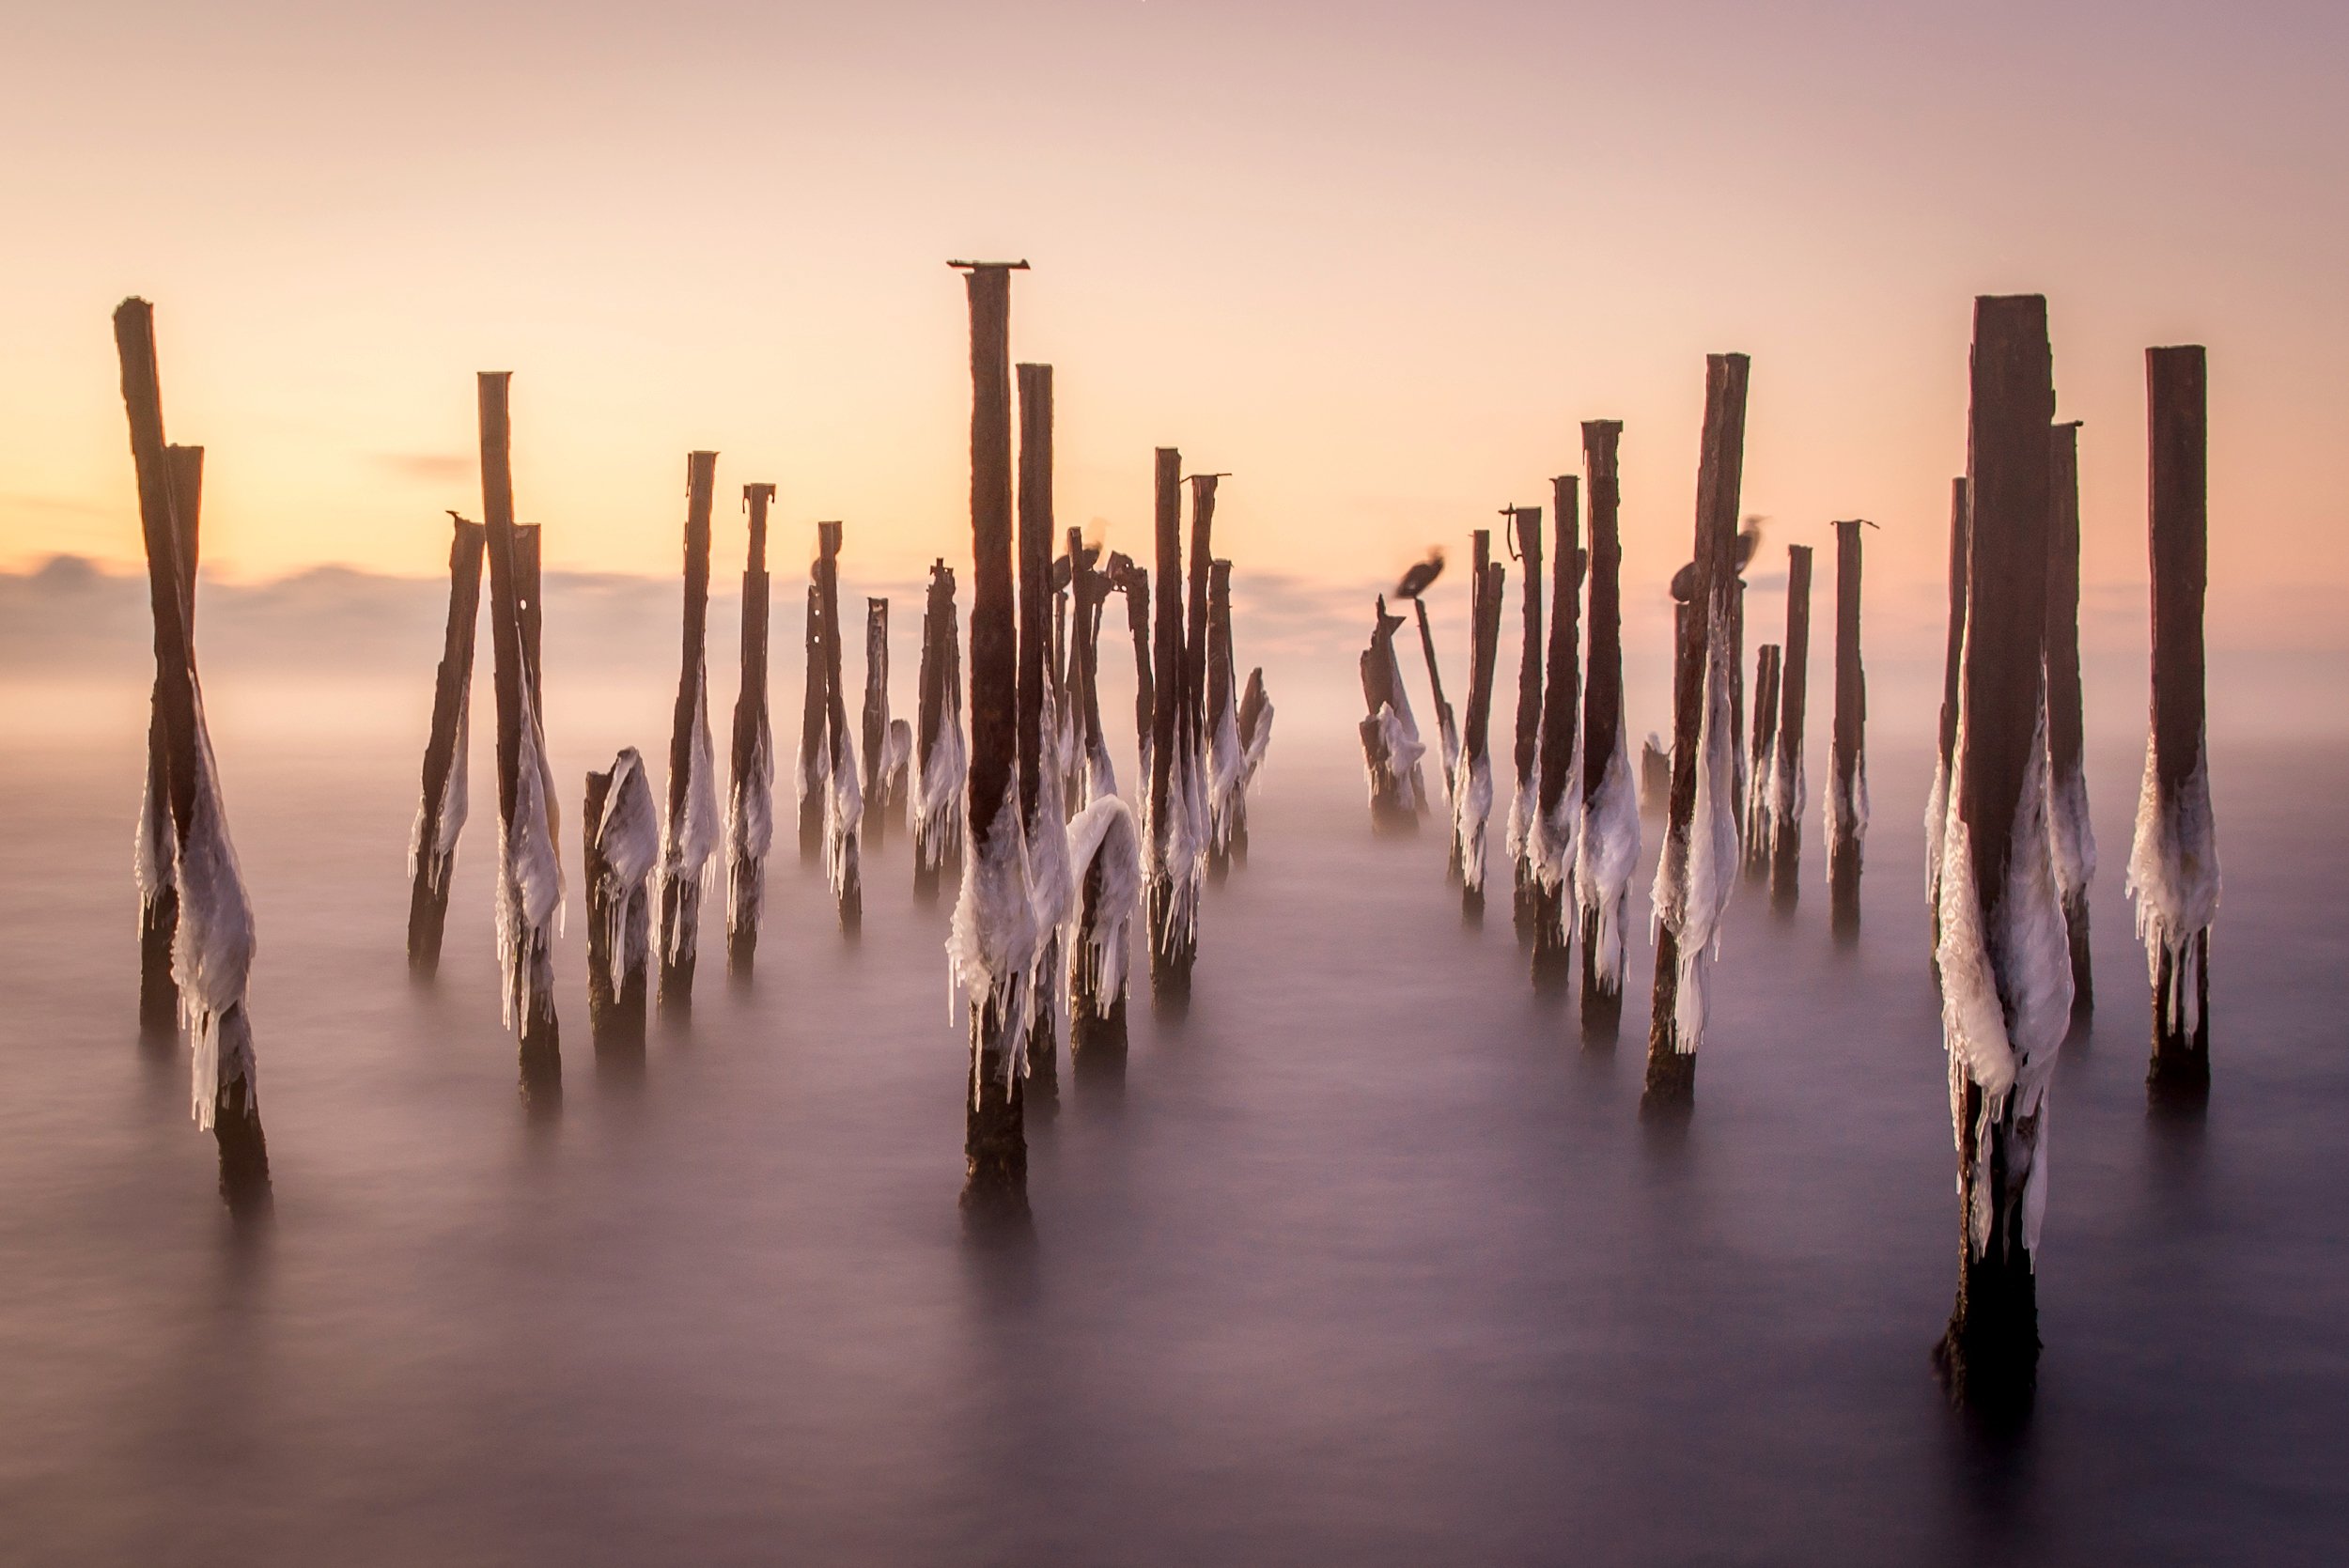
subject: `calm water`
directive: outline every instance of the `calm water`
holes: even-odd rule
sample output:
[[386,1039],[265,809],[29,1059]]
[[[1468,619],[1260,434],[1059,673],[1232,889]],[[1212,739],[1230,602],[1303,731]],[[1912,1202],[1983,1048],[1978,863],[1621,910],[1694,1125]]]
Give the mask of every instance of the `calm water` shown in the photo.
[[599,1081],[586,1034],[576,893],[563,960],[567,1106],[553,1127],[525,1124],[493,995],[485,809],[468,831],[442,980],[412,989],[400,954],[413,761],[408,751],[231,753],[228,803],[264,935],[254,1001],[277,1202],[266,1229],[238,1233],[215,1196],[212,1143],[187,1122],[184,1063],[140,1051],[129,848],[139,767],[132,750],[16,752],[0,768],[0,1560],[30,1563],[2340,1562],[2349,1537],[2349,855],[2338,801],[2349,753],[2236,750],[2217,757],[2226,901],[2214,962],[2216,1090],[2200,1124],[2147,1118],[2145,978],[2119,888],[2138,758],[2098,756],[2097,1026],[2060,1069],[2042,1295],[2046,1354],[2035,1419],[2018,1439],[1983,1435],[1946,1408],[1927,1365],[1954,1283],[1953,1163],[1920,891],[1919,757],[1880,753],[1863,942],[1829,944],[1814,811],[1802,910],[1784,923],[1741,890],[1686,1136],[1651,1138],[1637,1124],[1645,962],[1623,1048],[1586,1052],[1569,1012],[1532,998],[1504,914],[1465,930],[1436,835],[1374,842],[1349,768],[1289,745],[1257,801],[1254,862],[1208,896],[1196,1002],[1181,1026],[1137,1020],[1123,1095],[1071,1098],[1032,1139],[1033,1245],[979,1246],[959,1226],[961,1043],[945,1012],[941,908],[916,909],[902,839],[868,858],[863,939],[838,938],[819,876],[783,856],[756,986],[735,992],[708,961],[691,1031],[655,1034],[642,1086]]

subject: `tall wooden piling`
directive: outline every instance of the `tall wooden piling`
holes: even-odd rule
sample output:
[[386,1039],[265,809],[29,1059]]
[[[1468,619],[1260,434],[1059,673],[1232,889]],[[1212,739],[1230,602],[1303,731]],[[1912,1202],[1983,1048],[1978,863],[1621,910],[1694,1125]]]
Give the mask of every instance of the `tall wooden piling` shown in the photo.
[[269,1203],[269,1166],[257,1098],[257,1073],[244,990],[253,947],[251,909],[238,876],[206,732],[192,633],[195,519],[200,502],[201,456],[176,455],[165,442],[152,316],[148,302],[132,297],[115,311],[114,325],[148,568],[156,667],[155,706],[163,734],[162,784],[168,800],[175,861],[171,877],[180,895],[174,941],[206,955],[194,994],[178,997],[192,1046],[191,1107],[197,1125],[211,1129],[218,1148],[220,1192],[234,1216],[252,1214]]
[[1951,784],[1953,780],[1962,678],[1971,524],[1968,478],[1962,475],[1952,479],[1948,568],[1948,613],[1946,624],[1944,682],[1937,733],[1937,768],[1926,813],[1927,846],[1926,877],[1933,941],[1931,963],[1937,978],[1940,928],[1940,891]]
[[963,781],[968,763],[962,735],[959,637],[955,606],[956,582],[952,571],[941,557],[934,562],[926,593],[918,699],[914,836],[914,891],[925,901],[935,898],[942,880],[959,878],[965,830]]
[[1860,641],[1861,519],[1835,521],[1837,546],[1834,704],[1828,813],[1828,859],[1831,929],[1840,939],[1855,938],[1859,927],[1862,846],[1869,819],[1864,739],[1866,699]]
[[[973,546],[973,597],[971,636],[971,750],[967,802],[970,841],[962,895],[974,925],[988,915],[988,894],[1026,897],[1025,887],[988,888],[988,879],[1019,867],[1022,825],[1018,789],[1019,643],[1015,584],[1008,266],[988,263],[967,268],[972,373],[971,507]],[[966,1126],[965,1209],[1025,1211],[1026,1148],[1023,1123],[1024,975],[998,970],[1008,955],[990,949],[988,931],[979,930],[969,961],[987,967],[989,984],[971,1007],[972,1042]]]
[[[150,704],[146,794],[143,800],[137,862],[142,894],[140,915],[141,956],[140,1018],[142,1033],[150,1043],[166,1046],[176,1041],[179,1010],[179,989],[173,975],[173,954],[180,907],[176,867],[179,849],[170,803],[168,739],[164,732],[163,677],[159,670]],[[173,506],[172,523],[177,549],[177,589],[182,600],[182,624],[192,649],[195,584],[199,552],[202,446],[166,446],[164,459]]]
[[1743,807],[1744,867],[1749,879],[1766,878],[1769,869],[1769,813],[1782,672],[1782,646],[1766,643],[1758,649],[1750,747],[1749,788]]
[[1793,910],[1798,904],[1802,819],[1808,788],[1803,745],[1807,722],[1807,676],[1812,554],[1810,546],[1789,546],[1786,630],[1780,684],[1779,732],[1774,750],[1770,801],[1771,903],[1781,913]]
[[490,575],[501,835],[500,942],[506,971],[508,1022],[519,1034],[521,1089],[526,1104],[542,1111],[560,1104],[561,1069],[552,957],[552,868],[556,863],[526,618],[529,597],[528,545],[514,520],[510,459],[509,372],[482,372],[477,382],[486,555]]
[[821,658],[828,787],[825,794],[824,844],[828,876],[834,893],[840,929],[852,935],[861,929],[861,851],[863,802],[855,750],[847,721],[842,626],[839,603],[838,564],[844,525],[836,520],[817,523],[819,543],[817,563],[817,616],[821,629]]
[[1541,507],[1506,507],[1504,511],[1517,552],[1524,562],[1525,576],[1521,600],[1521,637],[1516,724],[1512,802],[1507,823],[1507,842],[1512,862],[1516,931],[1522,945],[1532,944],[1538,908],[1530,848],[1537,780],[1539,735],[1542,710],[1542,678],[1546,649],[1544,641],[1543,520]]
[[1703,967],[1734,876],[1735,831],[1720,832],[1722,815],[1735,809],[1729,796],[1735,770],[1729,767],[1727,631],[1737,588],[1735,562],[1749,364],[1743,354],[1709,355],[1689,598],[1675,660],[1673,739],[1668,826],[1657,884],[1656,961],[1642,1115],[1684,1114],[1692,1104],[1695,1060],[1704,1023]]
[[863,838],[866,845],[879,850],[884,842],[894,801],[889,753],[890,709],[888,687],[889,676],[888,598],[868,597],[865,628],[865,681],[861,717],[864,771],[863,791],[865,803]]
[[1970,379],[1967,603],[1950,831],[1958,834],[1941,890],[1941,970],[1961,1204],[1961,1262],[1954,1311],[1937,1357],[1953,1399],[1991,1406],[2028,1393],[2039,1351],[2035,1304],[2036,1184],[2044,1180],[2047,1079],[2068,1022],[2069,985],[2060,948],[2053,962],[2030,946],[2032,931],[2056,913],[2044,815],[2043,644],[2047,578],[2049,432],[2054,408],[2046,302],[2036,295],[1978,299]]
[[1423,585],[1408,593],[1416,619],[1436,716],[1445,788],[1448,797],[1455,787],[1461,743],[1455,709],[1444,693],[1429,615],[1424,601],[1424,589]]
[[739,978],[747,978],[753,970],[763,906],[765,863],[772,838],[773,748],[769,702],[770,579],[767,568],[768,514],[777,489],[773,484],[750,484],[742,491],[748,514],[749,539],[741,588],[740,674],[731,730],[727,860],[727,924],[729,970]]
[[1228,874],[1230,860],[1229,837],[1233,801],[1238,788],[1239,747],[1231,648],[1230,561],[1218,560],[1211,563],[1206,605],[1206,688],[1204,719],[1209,816],[1208,874],[1219,882]]
[[820,862],[824,846],[824,820],[829,790],[830,756],[822,592],[820,582],[822,568],[819,544],[819,555],[811,562],[803,629],[804,685],[801,737],[797,782],[797,823],[801,863]]
[[2209,789],[2205,722],[2204,600],[2207,579],[2207,390],[2205,350],[2199,345],[2148,349],[2152,613],[2152,724],[2146,770],[2127,880],[2149,956],[2153,986],[2153,1048],[2148,1089],[2157,1100],[2196,1106],[2207,1094],[2209,1080],[2208,935],[2220,898],[2220,877]]
[[719,845],[714,767],[708,719],[706,647],[716,452],[695,451],[688,459],[688,510],[684,532],[683,626],[680,674],[668,755],[667,794],[661,877],[659,1005],[663,1015],[680,1017],[690,1012],[697,956],[699,907],[706,865]]
[[412,896],[406,942],[411,973],[426,979],[437,972],[459,831],[466,815],[464,749],[469,736],[469,706],[486,535],[483,525],[452,514],[453,535],[450,555],[450,595],[443,654],[438,667],[430,727],[423,763],[421,803],[411,846]]
[[1580,819],[1579,784],[1575,745],[1579,721],[1579,586],[1585,560],[1579,537],[1580,476],[1568,474],[1552,478],[1557,532],[1539,743],[1536,814],[1529,829],[1529,858],[1533,869],[1533,948],[1531,971],[1536,987],[1563,989],[1571,979],[1571,942],[1575,933],[1571,887]]
[[2084,721],[2078,628],[2080,587],[2080,524],[2077,471],[2077,421],[2056,424],[2051,434],[2049,577],[2046,629],[2047,736],[2049,753],[2049,824],[2059,892],[2062,901],[2071,955],[2075,1021],[2085,1021],[2093,1012],[2089,893],[2097,861],[2084,770]]
[[1621,568],[1619,451],[1621,422],[1597,419],[1581,425],[1589,511],[1588,626],[1581,766],[1582,822],[1578,841],[1577,893],[1582,937],[1581,1024],[1585,1048],[1612,1046],[1619,1033],[1624,981],[1627,893],[1640,847],[1636,782],[1631,777],[1624,722],[1620,582]]
[[[1021,364],[1016,366],[1019,433],[1016,502],[1019,624],[1018,704],[1020,810],[1032,876],[1066,877],[1065,816],[1059,799],[1058,725],[1051,699],[1054,602],[1053,383],[1050,365]],[[1058,923],[1039,933],[1034,985],[1037,1000],[1026,1047],[1028,1109],[1049,1116],[1057,1102],[1062,948]]]
[[1112,580],[1124,598],[1134,655],[1139,770],[1137,780],[1145,836],[1151,831],[1149,821],[1155,768],[1156,687],[1152,638],[1153,598],[1148,569],[1123,553],[1112,552],[1110,569]]
[[1490,531],[1477,529],[1472,536],[1470,636],[1470,684],[1459,769],[1453,792],[1454,820],[1450,861],[1461,885],[1464,919],[1480,923],[1485,906],[1487,871],[1487,830],[1493,799],[1489,732],[1496,687],[1506,576],[1505,567],[1490,559]]

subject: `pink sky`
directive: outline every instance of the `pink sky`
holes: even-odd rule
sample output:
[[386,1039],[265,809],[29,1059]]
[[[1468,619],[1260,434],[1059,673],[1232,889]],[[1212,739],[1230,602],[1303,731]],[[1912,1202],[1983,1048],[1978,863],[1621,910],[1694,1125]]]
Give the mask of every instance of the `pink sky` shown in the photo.
[[[2349,23],[2339,5],[1457,5],[1106,4],[346,8],[229,2],[204,8],[94,3],[0,23],[0,210],[11,214],[0,287],[0,566],[73,551],[127,566],[138,546],[107,312],[127,292],[158,302],[170,434],[209,445],[206,553],[224,574],[256,579],[326,561],[417,575],[440,569],[448,505],[472,508],[473,371],[514,370],[519,496],[556,567],[674,572],[686,449],[717,447],[723,495],[755,478],[781,484],[779,555],[791,560],[815,517],[846,518],[851,561],[878,577],[966,551],[963,296],[946,256],[1028,256],[1037,268],[1015,286],[1015,352],[1058,366],[1062,515],[1133,542],[1146,518],[1152,445],[1226,471],[1218,536],[1242,567],[1352,582],[1382,575],[1579,464],[1579,420],[1623,418],[1628,576],[1659,579],[1687,554],[1704,351],[1754,356],[1745,508],[1774,519],[1773,544],[1826,541],[1829,517],[1872,516],[1871,583],[1921,605],[1940,574],[1948,477],[1962,465],[1966,339],[1972,294],[2035,289],[2050,295],[2061,413],[2080,419],[2091,584],[2143,581],[2143,347],[2201,340],[2213,365],[2213,637],[2252,646],[2349,645],[2332,601],[2349,580],[2349,504],[2332,468],[2349,407],[2336,366],[2349,357],[2349,136],[2331,99]],[[717,538],[722,562],[741,546],[730,505]]]

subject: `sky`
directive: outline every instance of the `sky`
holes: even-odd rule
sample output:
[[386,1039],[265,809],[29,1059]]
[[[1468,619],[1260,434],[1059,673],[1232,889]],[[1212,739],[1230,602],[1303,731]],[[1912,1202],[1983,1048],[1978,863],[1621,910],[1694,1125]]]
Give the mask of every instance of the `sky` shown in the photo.
[[1705,352],[1753,356],[1743,509],[1770,519],[1766,546],[1828,542],[1829,518],[1868,516],[1872,602],[1934,630],[1951,475],[1963,468],[1967,338],[1975,294],[2047,293],[2061,416],[2083,419],[2084,571],[2092,597],[2143,593],[2145,346],[2210,346],[2213,642],[2272,652],[2348,648],[2349,496],[2333,474],[2349,408],[2349,121],[2334,105],[2349,16],[2339,4],[2092,0],[1540,5],[1050,0],[996,4],[330,4],[86,2],[0,16],[0,568],[23,571],[61,551],[132,569],[140,548],[108,315],[127,293],[156,301],[168,433],[206,446],[205,554],[221,579],[257,582],[328,563],[416,577],[444,568],[447,507],[475,510],[474,372],[512,370],[518,503],[558,571],[676,573],[687,450],[719,450],[721,581],[741,552],[740,484],[778,483],[778,560],[804,552],[817,518],[845,519],[848,570],[896,581],[968,552],[965,302],[949,256],[1028,257],[1014,288],[1014,355],[1056,365],[1059,514],[1131,549],[1146,529],[1153,446],[1222,472],[1217,538],[1237,569],[1345,585],[1382,579],[1579,467],[1579,420],[1622,419],[1627,594],[1688,557]]

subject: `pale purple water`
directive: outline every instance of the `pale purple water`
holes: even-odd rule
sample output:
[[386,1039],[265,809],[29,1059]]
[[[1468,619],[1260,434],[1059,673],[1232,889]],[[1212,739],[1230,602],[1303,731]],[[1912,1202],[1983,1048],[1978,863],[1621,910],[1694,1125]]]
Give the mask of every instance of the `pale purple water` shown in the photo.
[[[1208,895],[1196,1002],[1180,1028],[1137,1019],[1122,1099],[1075,1096],[1032,1140],[1033,1246],[974,1246],[959,1227],[961,1036],[947,1021],[941,908],[914,908],[903,839],[868,858],[863,939],[836,936],[819,875],[783,846],[756,986],[737,993],[708,960],[691,1032],[656,1035],[641,1090],[599,1081],[586,1034],[577,902],[562,953],[567,1105],[554,1127],[526,1125],[495,1000],[487,918],[491,814],[477,799],[440,984],[412,989],[400,956],[414,758],[406,748],[304,755],[249,747],[226,756],[231,815],[264,935],[254,1001],[276,1206],[265,1230],[239,1234],[215,1196],[212,1143],[187,1122],[184,1063],[140,1052],[129,846],[139,775],[134,735],[110,750],[17,750],[0,763],[0,1560],[28,1563],[2323,1563],[2349,1553],[2349,877],[2341,750],[2221,749],[2215,763],[2227,889],[2214,961],[2215,1093],[2201,1124],[2147,1118],[2145,977],[2120,891],[2138,758],[2096,756],[2098,1022],[2059,1071],[2037,1411],[2019,1440],[1985,1437],[1948,1410],[1927,1366],[1954,1283],[1953,1161],[1921,899],[1921,758],[1879,748],[1862,943],[1829,944],[1814,811],[1801,912],[1783,924],[1740,889],[1686,1137],[1652,1139],[1637,1124],[1647,948],[1621,1048],[1584,1052],[1570,1012],[1533,999],[1503,909],[1472,932],[1441,877],[1441,836],[1375,842],[1344,760],[1276,750],[1248,868]],[[563,756],[567,818],[589,756]]]

